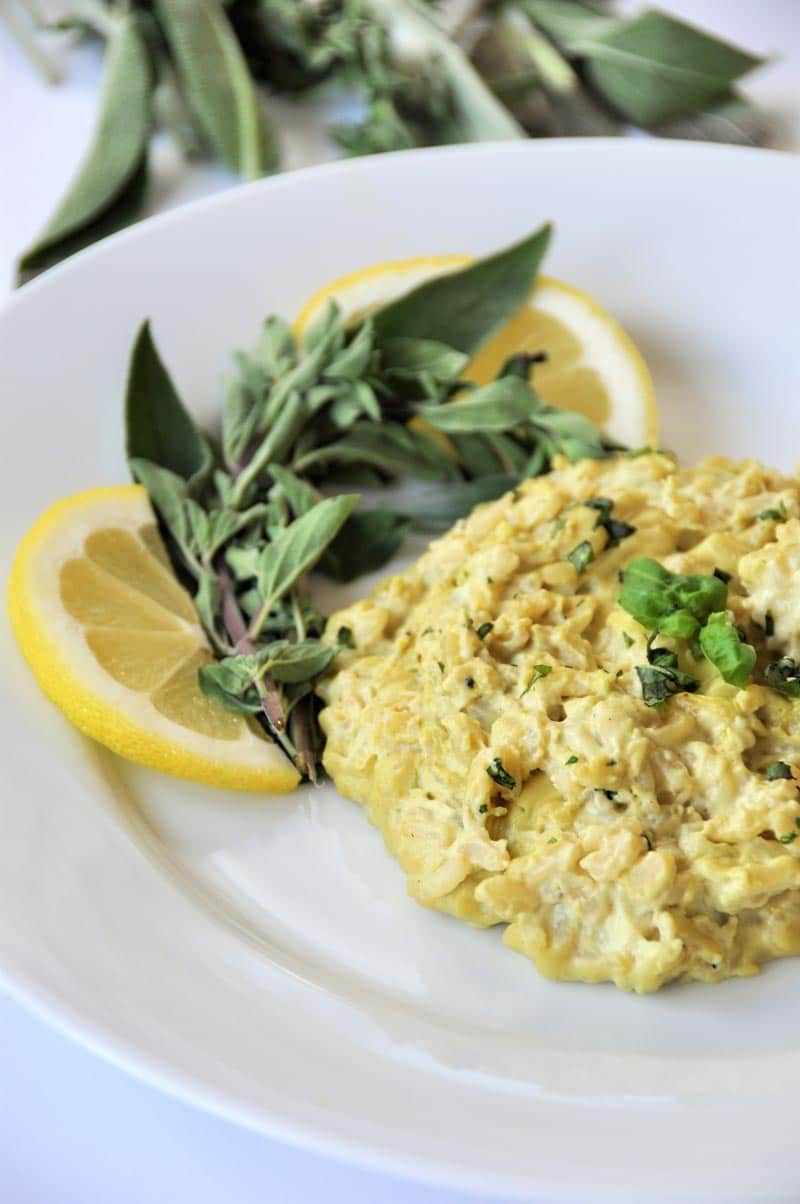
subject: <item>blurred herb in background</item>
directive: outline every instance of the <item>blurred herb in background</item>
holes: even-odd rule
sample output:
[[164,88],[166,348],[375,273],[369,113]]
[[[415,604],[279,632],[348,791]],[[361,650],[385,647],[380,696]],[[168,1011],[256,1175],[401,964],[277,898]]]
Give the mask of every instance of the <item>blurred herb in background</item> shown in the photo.
[[344,0],[19,0],[13,29],[34,63],[47,74],[46,46],[35,30],[70,29],[105,42],[105,68],[94,140],[71,186],[41,236],[20,260],[22,281],[88,243],[137,218],[146,192],[148,146],[154,129],[168,129],[187,156],[208,155],[248,180],[280,169],[279,134],[269,116],[269,94],[300,95],[314,90],[357,97],[364,107],[359,121],[331,128],[331,136],[346,154],[357,155],[446,143],[534,137],[617,134],[636,126],[660,135],[754,144],[766,139],[765,119],[734,89],[738,80],[763,60],[654,9],[621,19],[607,0]]

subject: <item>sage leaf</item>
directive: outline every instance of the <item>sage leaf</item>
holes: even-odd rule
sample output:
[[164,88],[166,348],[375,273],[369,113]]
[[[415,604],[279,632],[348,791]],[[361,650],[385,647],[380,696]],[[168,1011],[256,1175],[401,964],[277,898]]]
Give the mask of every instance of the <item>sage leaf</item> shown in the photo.
[[169,470],[193,485],[203,480],[212,467],[213,457],[208,443],[181,402],[152,339],[149,323],[145,322],[139,329],[130,358],[125,400],[126,452],[129,460],[146,460]]
[[699,110],[673,121],[661,124],[653,131],[661,137],[725,143],[747,146],[760,146],[767,142],[770,134],[770,122],[765,112],[733,90]]
[[[24,254],[19,265],[21,275],[27,277],[96,237],[105,218],[106,233],[129,220],[130,209],[140,201],[143,189],[144,167],[150,128],[152,77],[148,53],[137,16],[131,14],[123,17],[110,36],[107,44],[99,119],[90,148],[68,192],[36,241]],[[74,240],[82,234],[84,238],[76,245]]]
[[332,541],[358,501],[358,495],[343,494],[320,502],[311,510],[275,536],[258,555],[256,576],[263,601],[261,609],[254,619],[250,634],[253,638],[258,634],[273,605],[297,580],[317,562]]
[[218,0],[156,0],[155,9],[178,71],[189,106],[215,153],[233,170],[247,179],[254,179],[273,169],[277,163],[277,142],[260,104],[243,52],[223,6]]
[[432,339],[471,356],[525,303],[533,287],[551,236],[551,225],[544,225],[533,234],[505,249],[457,271],[429,280],[373,314],[376,343],[382,347],[389,339],[404,338]]
[[434,533],[440,533],[447,530],[460,518],[470,513],[475,506],[483,502],[494,500],[510,490],[517,484],[518,477],[502,474],[492,474],[471,481],[421,488],[409,498],[398,501],[398,509],[411,523],[416,530]]
[[633,123],[648,127],[682,117],[705,106],[724,95],[735,81],[761,63],[761,59],[659,11],[651,10],[618,25],[609,31],[581,36],[573,44],[573,51],[585,60],[590,80],[606,102]]
[[525,381],[515,376],[505,376],[475,391],[464,400],[459,400],[444,406],[419,406],[416,411],[438,430],[444,433],[467,434],[494,432],[504,432],[530,420],[543,408],[543,402]]
[[366,573],[377,570],[390,560],[402,543],[409,526],[409,519],[402,514],[387,508],[378,508],[373,510],[356,512],[351,514],[329,547],[319,565],[320,571],[340,582],[349,582]]

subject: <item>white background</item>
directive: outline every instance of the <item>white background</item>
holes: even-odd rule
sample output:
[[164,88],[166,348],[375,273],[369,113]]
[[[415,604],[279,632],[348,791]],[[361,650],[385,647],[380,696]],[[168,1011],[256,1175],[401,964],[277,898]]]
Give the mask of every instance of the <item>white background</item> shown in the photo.
[[[475,1198],[462,1193],[406,1183],[330,1161],[238,1129],[154,1091],[79,1048],[0,992],[0,1204],[282,1204],[338,1204],[459,1204]],[[95,109],[100,61],[93,50],[84,48],[62,55],[65,77],[62,87],[52,89],[38,81],[0,23],[0,300],[10,292],[15,257],[44,224],[88,142]],[[774,59],[756,75],[747,90],[779,116],[778,146],[800,151],[800,14],[796,0],[687,0],[662,6]],[[207,165],[188,168],[162,143],[156,150],[156,178],[149,208],[159,210],[235,183],[224,171]],[[330,150],[310,116],[283,104],[273,106],[281,123],[286,165],[295,168],[330,156]],[[312,113],[330,118],[330,107],[315,101]],[[2,404],[9,409],[17,400],[4,397]]]

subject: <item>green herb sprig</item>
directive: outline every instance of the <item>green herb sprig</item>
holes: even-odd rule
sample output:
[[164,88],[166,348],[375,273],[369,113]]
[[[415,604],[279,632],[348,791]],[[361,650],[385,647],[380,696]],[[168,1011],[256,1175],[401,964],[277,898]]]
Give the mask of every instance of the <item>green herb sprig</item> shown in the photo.
[[100,0],[57,0],[55,10],[23,5],[15,29],[33,64],[48,71],[47,48],[36,39],[37,19],[105,43],[105,66],[95,138],[65,198],[36,242],[20,259],[20,277],[25,279],[90,242],[136,219],[146,207],[149,147],[156,131],[166,131],[186,157],[209,156],[247,179],[277,170],[282,152],[269,98],[275,93],[308,93],[320,87],[362,99],[365,115],[357,122],[336,126],[329,132],[346,154],[357,155],[448,143],[548,136],[614,134],[636,125],[661,135],[753,144],[764,140],[769,131],[762,115],[735,91],[735,84],[762,60],[656,9],[621,17],[600,0],[479,0],[458,17],[422,0]]
[[[500,495],[525,475],[546,471],[555,455],[605,457],[614,447],[586,420],[544,405],[527,377],[538,357],[516,357],[494,383],[478,390],[461,376],[471,356],[522,304],[532,288],[551,233],[546,226],[507,249],[424,285],[349,327],[332,304],[299,344],[282,318],[268,317],[253,352],[239,355],[225,389],[218,440],[198,428],[179,396],[144,323],[132,349],[126,396],[127,454],[132,475],[145,486],[161,520],[176,569],[193,590],[195,605],[218,662],[199,671],[203,692],[233,711],[256,716],[304,775],[315,778],[321,747],[313,686],[343,648],[352,647],[354,633],[342,627],[335,645],[321,641],[325,621],[308,596],[304,578],[314,567],[343,582],[380,567],[394,554],[410,527],[437,530],[470,510],[476,502]],[[412,503],[356,509],[360,496],[342,485],[377,489],[405,477],[429,482]],[[408,422],[418,414],[451,435],[454,453]],[[484,621],[475,634],[487,638],[493,624]]]

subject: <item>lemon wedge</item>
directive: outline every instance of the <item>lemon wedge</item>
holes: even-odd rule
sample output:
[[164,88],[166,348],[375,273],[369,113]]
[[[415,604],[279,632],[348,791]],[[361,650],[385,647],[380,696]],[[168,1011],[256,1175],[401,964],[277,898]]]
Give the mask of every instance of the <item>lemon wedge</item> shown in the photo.
[[[545,352],[548,361],[534,368],[533,381],[538,392],[550,404],[582,413],[616,441],[631,448],[658,445],[658,419],[653,382],[643,357],[624,328],[587,293],[552,278],[540,277],[526,305],[478,352],[463,375],[479,384],[489,383],[507,357],[518,352]],[[441,255],[381,263],[343,277],[321,288],[306,304],[296,318],[294,332],[300,338],[321,315],[329,299],[337,301],[346,322],[361,317],[373,309],[404,294],[426,280],[470,263],[470,256]]]
[[197,680],[197,668],[213,659],[191,599],[175,577],[157,529],[146,491],[140,485],[93,489],[57,502],[38,520],[17,549],[9,581],[8,602],[12,625],[22,652],[45,693],[78,729],[127,759],[167,773],[219,787],[266,792],[286,792],[296,787],[300,776],[276,746],[244,717],[235,715],[202,694]]

